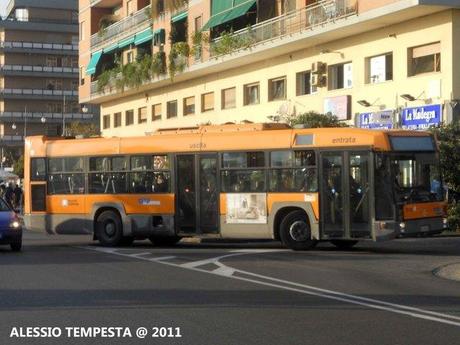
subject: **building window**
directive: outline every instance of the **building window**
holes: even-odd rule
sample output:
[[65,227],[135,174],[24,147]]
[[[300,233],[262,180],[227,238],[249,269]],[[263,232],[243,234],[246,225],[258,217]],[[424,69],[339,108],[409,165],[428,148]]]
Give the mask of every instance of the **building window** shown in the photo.
[[156,121],[161,120],[162,116],[162,107],[161,102],[160,104],[156,104],[152,106],[152,121]]
[[74,68],[78,68],[78,57],[72,57],[71,60],[71,67]]
[[283,100],[286,99],[286,77],[279,77],[281,78],[270,79],[269,82],[269,101]]
[[177,117],[178,108],[177,104],[177,100],[173,100],[175,101],[171,101],[167,102],[167,117],[168,119]]
[[114,114],[114,128],[121,127],[122,125],[122,113],[120,112]]
[[46,66],[49,67],[57,67],[57,57],[55,56],[46,56]]
[[214,94],[213,92],[209,92],[211,93],[202,94],[201,99],[201,108],[202,112],[205,112],[214,110]]
[[139,124],[146,123],[147,121],[147,107],[143,107],[138,109],[138,122]]
[[80,67],[80,84],[81,86],[85,85],[85,76],[84,67]]
[[80,41],[83,41],[85,38],[85,21],[82,21],[80,24],[80,28],[79,33],[80,37]]
[[106,129],[110,128],[110,115],[104,115],[103,118],[103,129]]
[[127,16],[131,15],[134,11],[134,2],[135,1],[129,0],[127,2]]
[[183,108],[184,116],[191,115],[195,114],[195,98],[196,97],[192,96],[183,99]]
[[126,54],[126,63],[129,64],[134,62],[134,52],[132,51],[128,51]]
[[366,68],[368,72],[367,75],[366,82],[371,84],[384,82],[393,79],[393,56],[391,52],[387,54],[383,54],[378,56],[371,57],[366,59]]
[[46,81],[46,89],[49,90],[62,90],[62,80],[58,79],[49,79],[47,80]]
[[244,105],[252,105],[259,104],[260,102],[260,87],[259,83],[251,83],[253,84],[248,84],[244,86]]
[[222,109],[226,109],[235,108],[236,106],[236,88],[234,87],[222,90]]
[[133,125],[134,123],[134,110],[127,110],[125,114],[125,124],[126,126]]
[[342,64],[333,65],[328,67],[328,84],[329,82],[328,89],[333,90],[347,88],[351,88],[353,85],[353,74],[352,63],[346,63]]
[[312,77],[312,75],[310,71],[304,71],[296,74],[296,95],[298,96],[312,94],[317,92],[317,86],[313,86],[311,81]]
[[409,76],[412,76],[425,73],[436,72],[441,72],[441,46],[440,42],[430,44],[411,48],[409,48],[409,67],[408,65]]

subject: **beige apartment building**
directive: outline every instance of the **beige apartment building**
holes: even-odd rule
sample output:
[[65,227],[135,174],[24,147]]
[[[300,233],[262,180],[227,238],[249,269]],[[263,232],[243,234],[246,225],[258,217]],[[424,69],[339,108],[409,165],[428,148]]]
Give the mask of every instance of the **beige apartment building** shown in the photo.
[[188,127],[208,123],[285,121],[294,116],[309,111],[331,114],[355,126],[368,128],[393,127],[419,129],[456,120],[460,113],[460,2],[453,0],[194,0],[187,1],[134,0],[79,0],[80,39],[80,102],[101,105],[101,132],[106,136],[146,135],[160,128]]
[[67,1],[45,0],[36,1],[24,0],[9,0],[6,16],[0,22],[0,143],[2,155],[2,166],[9,166],[22,153],[24,146],[24,136],[43,134],[54,136],[63,134],[63,127],[74,121],[93,121],[93,115],[88,106],[86,114],[82,111],[78,101],[78,4],[76,0]]

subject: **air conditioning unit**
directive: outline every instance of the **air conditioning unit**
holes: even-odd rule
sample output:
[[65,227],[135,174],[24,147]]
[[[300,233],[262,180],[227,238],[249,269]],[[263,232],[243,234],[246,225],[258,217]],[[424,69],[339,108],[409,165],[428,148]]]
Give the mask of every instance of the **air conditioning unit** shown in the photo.
[[325,74],[326,70],[326,63],[320,62],[314,62],[313,64],[312,62],[311,72],[314,74]]
[[322,87],[326,86],[327,79],[325,75],[312,74],[311,79],[311,85],[314,87]]

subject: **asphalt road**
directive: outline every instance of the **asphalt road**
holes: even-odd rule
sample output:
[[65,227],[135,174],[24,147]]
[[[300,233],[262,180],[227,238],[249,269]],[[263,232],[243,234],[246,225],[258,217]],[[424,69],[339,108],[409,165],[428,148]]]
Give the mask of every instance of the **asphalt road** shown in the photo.
[[[88,237],[65,237],[26,233],[23,253],[11,253],[8,247],[0,247],[0,344],[227,344],[348,344],[460,344],[460,283],[436,277],[431,271],[441,266],[460,262],[460,237],[399,240],[382,244],[361,243],[354,250],[340,251],[326,243],[309,252],[294,252],[284,249],[277,243],[240,243],[184,244],[168,248],[155,248],[147,242],[140,242],[129,248],[106,249],[94,246]],[[129,327],[133,338],[68,338],[64,327]],[[20,327],[58,327],[64,331],[60,338],[10,338],[11,331]],[[153,327],[180,327],[181,338],[152,338]],[[137,339],[135,331],[140,327],[146,327],[149,333],[146,339]]]

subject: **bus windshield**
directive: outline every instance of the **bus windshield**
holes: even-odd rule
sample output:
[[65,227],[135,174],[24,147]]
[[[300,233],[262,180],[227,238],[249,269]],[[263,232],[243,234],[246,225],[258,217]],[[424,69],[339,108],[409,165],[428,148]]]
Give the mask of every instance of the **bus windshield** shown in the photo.
[[392,171],[392,175],[394,179],[396,199],[400,202],[418,202],[439,201],[443,201],[443,192],[438,155],[435,153],[395,153],[390,156]]

